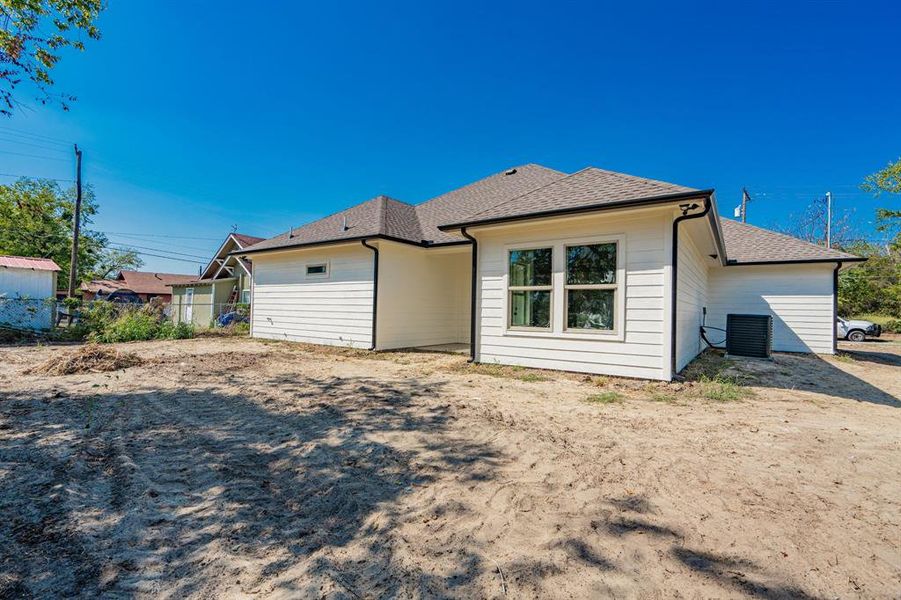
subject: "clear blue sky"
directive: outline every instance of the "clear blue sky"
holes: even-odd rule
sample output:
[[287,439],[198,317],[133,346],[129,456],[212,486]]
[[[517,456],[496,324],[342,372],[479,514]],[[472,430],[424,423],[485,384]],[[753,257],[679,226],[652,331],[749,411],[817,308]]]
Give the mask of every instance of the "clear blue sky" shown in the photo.
[[[878,203],[855,188],[864,176],[901,156],[901,78],[899,72],[901,8],[893,2],[705,3],[408,2],[334,3],[111,1],[100,22],[104,37],[81,54],[68,52],[55,72],[58,88],[79,96],[71,111],[35,106],[0,125],[0,173],[72,178],[72,159],[62,146],[38,140],[26,147],[18,131],[79,143],[84,149],[85,178],[95,187],[101,209],[95,228],[105,231],[202,238],[109,236],[115,241],[207,257],[234,224],[244,233],[268,236],[384,192],[412,204],[512,165],[535,162],[569,172],[590,165],[716,190],[721,212],[729,215],[745,185],[755,197],[749,221],[765,227],[784,220],[830,189],[840,210],[856,207],[856,223],[866,228]],[[194,273],[198,266],[147,256],[145,269]]]

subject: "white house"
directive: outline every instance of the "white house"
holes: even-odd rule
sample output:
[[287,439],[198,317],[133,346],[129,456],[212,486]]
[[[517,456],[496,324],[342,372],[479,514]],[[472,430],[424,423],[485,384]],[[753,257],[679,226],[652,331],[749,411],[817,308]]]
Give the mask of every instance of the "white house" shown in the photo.
[[51,259],[1,255],[0,260],[0,326],[4,325],[21,329],[49,329],[53,325],[57,275],[61,268]]
[[727,313],[771,314],[774,321],[773,348],[778,351],[834,353],[837,269],[860,258],[783,235],[718,217],[713,190],[701,190],[594,168],[567,174],[536,165],[525,165],[499,173],[415,206],[381,196],[251,246],[236,254],[253,257],[252,336],[383,350],[443,344],[468,344],[474,361],[668,380],[704,349],[700,326],[724,328]]

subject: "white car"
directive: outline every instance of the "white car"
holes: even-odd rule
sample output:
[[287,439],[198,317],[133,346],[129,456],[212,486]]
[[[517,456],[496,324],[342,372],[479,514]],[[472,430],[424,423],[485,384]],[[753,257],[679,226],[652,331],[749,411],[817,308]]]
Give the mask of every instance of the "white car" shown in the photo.
[[880,325],[864,320],[847,320],[837,317],[836,328],[837,337],[855,342],[861,342],[865,341],[867,337],[880,337],[882,330]]

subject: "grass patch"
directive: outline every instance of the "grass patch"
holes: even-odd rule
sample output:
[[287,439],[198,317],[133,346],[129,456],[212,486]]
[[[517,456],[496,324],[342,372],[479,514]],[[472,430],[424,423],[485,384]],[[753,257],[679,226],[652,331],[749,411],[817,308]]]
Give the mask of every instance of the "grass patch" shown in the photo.
[[754,396],[754,391],[747,386],[755,381],[755,375],[742,372],[734,360],[727,359],[722,351],[710,349],[704,352],[685,368],[682,373],[686,381],[687,395],[706,399],[717,402],[731,402]]
[[649,397],[652,401],[665,403],[669,404],[673,404],[677,403],[678,399],[677,395],[674,393],[663,391],[656,391],[651,393]]
[[586,402],[594,404],[609,404],[618,403],[623,400],[623,396],[617,392],[613,391],[607,391],[597,394],[591,395],[586,398]]
[[834,355],[834,360],[845,363],[857,363],[856,359],[850,354],[846,352],[839,352]]
[[702,376],[698,382],[699,391],[701,396],[709,400],[720,402],[728,402],[737,401],[753,395],[752,390],[740,384],[733,378],[722,376],[713,377],[713,378]]
[[500,378],[517,380],[529,383],[548,381],[551,378],[537,370],[529,369],[523,367],[486,363],[472,363],[464,362],[455,365],[450,369],[456,372],[483,375]]
[[735,361],[726,358],[724,352],[711,349],[708,349],[702,353],[689,364],[682,372],[686,381],[700,381],[704,378],[713,379],[722,376],[726,371],[731,370],[735,367]]

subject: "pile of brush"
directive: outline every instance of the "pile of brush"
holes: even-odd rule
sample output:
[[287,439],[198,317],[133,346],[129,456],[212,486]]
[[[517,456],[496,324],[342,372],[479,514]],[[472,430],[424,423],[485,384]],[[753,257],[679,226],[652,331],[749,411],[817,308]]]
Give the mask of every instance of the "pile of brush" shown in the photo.
[[41,364],[26,371],[26,374],[65,375],[107,372],[114,371],[143,364],[144,360],[136,354],[113,349],[94,344],[90,344],[71,352],[67,352],[53,357]]

